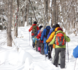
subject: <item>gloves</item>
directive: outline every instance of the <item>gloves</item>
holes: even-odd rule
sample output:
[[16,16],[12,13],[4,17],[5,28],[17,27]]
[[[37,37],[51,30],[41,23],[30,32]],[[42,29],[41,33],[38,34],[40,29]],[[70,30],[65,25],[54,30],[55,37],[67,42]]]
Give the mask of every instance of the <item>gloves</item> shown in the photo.
[[50,46],[50,43],[48,43],[48,46]]

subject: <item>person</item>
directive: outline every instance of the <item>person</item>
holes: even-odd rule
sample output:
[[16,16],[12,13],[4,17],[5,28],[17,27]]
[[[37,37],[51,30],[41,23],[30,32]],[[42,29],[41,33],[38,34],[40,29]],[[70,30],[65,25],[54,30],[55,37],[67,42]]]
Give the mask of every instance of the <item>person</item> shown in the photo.
[[66,42],[69,42],[70,40],[71,39],[67,36],[65,34],[62,29],[63,28],[58,28],[56,33],[55,31],[55,34],[52,40],[52,41],[48,44],[51,45],[55,43],[55,53],[53,65],[54,64],[57,68],[58,64],[59,52],[61,54],[61,58],[60,61],[61,61],[60,65],[61,69],[64,69],[65,67],[65,56],[66,46]]
[[[46,43],[50,43],[54,36],[54,35],[58,28],[60,28],[60,25],[59,24],[55,24],[50,31],[47,37]],[[51,55],[52,49],[53,49],[55,45],[54,44],[52,45],[48,45],[49,47],[48,53],[48,57],[51,61],[52,59]],[[54,52],[53,51],[53,53],[54,53]]]
[[34,49],[35,46],[34,37],[37,35],[39,28],[37,25],[37,22],[35,20],[32,25],[29,29],[29,32],[33,31],[32,32],[31,34],[32,38],[32,45]]
[[74,50],[73,49],[73,54],[74,58],[78,58],[78,44]]
[[48,24],[45,29],[43,31],[41,35],[41,41],[43,41],[44,45],[44,53],[47,58],[48,55],[48,46],[46,42],[47,36],[50,30],[50,26]]
[[52,40],[54,36],[56,31],[58,30],[56,29],[60,28],[60,25],[59,24],[55,24],[55,29],[50,35],[46,41],[48,43],[52,41],[50,40]]
[[37,40],[36,51],[39,51],[39,53],[41,48],[40,47],[40,40],[41,34],[43,30],[42,28],[44,27],[41,25],[40,24],[39,28],[37,36],[36,35]]
[[[53,45],[49,45],[48,48],[48,59],[52,60],[51,54],[53,47]],[[53,25],[49,32],[47,36],[47,40],[48,39],[50,35],[55,29],[55,25]],[[47,42],[47,44],[48,44],[48,43]]]

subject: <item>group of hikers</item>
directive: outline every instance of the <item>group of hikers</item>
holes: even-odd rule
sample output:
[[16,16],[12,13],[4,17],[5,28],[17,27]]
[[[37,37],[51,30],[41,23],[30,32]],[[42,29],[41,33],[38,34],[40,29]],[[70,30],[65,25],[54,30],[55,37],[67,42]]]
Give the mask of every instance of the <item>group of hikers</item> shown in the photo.
[[[38,26],[36,21],[35,20],[29,30],[30,33],[32,31],[31,35],[32,37],[32,44],[33,48],[36,48],[36,51],[40,52],[42,55],[46,55],[44,56],[49,58],[47,59],[53,60],[53,63],[57,68],[59,64],[58,61],[60,61],[60,66],[62,69],[65,68],[65,58],[66,54],[65,56],[66,50],[66,42],[70,42],[70,38],[67,36],[66,35],[63,30],[60,26],[59,24],[56,24],[52,26],[52,27],[51,29],[50,25],[47,25],[44,29],[42,25]],[[55,53],[53,58],[51,55],[52,54],[52,50],[54,47],[55,51],[54,53]],[[59,57],[59,53],[60,55],[60,60]],[[54,61],[53,59],[54,58]]]

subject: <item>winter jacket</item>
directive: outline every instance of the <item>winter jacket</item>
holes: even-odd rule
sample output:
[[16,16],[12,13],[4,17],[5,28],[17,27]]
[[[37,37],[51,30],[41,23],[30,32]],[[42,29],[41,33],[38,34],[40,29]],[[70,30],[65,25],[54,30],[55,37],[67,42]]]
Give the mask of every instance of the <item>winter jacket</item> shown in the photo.
[[[32,31],[33,26],[36,26],[36,24],[34,24],[30,27],[29,32]],[[39,30],[39,27],[37,25],[37,30]],[[34,36],[34,33],[30,34],[33,36]]]
[[36,36],[38,40],[41,36],[42,30],[41,32],[40,30],[37,36]]
[[[63,33],[64,34],[64,38],[66,41],[67,42],[71,41],[70,40],[70,38],[65,35],[63,31],[60,30],[56,32],[56,34],[59,33]],[[55,41],[56,35],[55,35],[51,42],[48,44],[51,45],[55,43]],[[65,45],[61,46],[55,45],[55,48],[66,48],[66,46]]]
[[78,45],[73,51],[73,56],[76,58],[78,58]]
[[51,42],[51,41],[53,38],[55,34],[55,33],[59,27],[55,28],[55,31],[52,32],[49,37],[46,41],[47,43]]
[[51,28],[47,37],[47,39],[48,39],[50,35],[54,30],[56,28],[52,28],[52,30]]
[[46,43],[46,38],[47,40],[46,35],[47,30],[50,30],[50,26],[47,26],[43,31],[41,35],[41,40],[43,40],[43,43]]

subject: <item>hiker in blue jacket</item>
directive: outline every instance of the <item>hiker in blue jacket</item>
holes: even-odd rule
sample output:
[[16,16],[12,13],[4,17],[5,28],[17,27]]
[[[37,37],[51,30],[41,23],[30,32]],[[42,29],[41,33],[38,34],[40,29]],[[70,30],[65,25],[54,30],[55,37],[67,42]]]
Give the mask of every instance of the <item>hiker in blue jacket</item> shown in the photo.
[[41,42],[43,39],[44,47],[44,53],[47,58],[48,55],[48,46],[46,42],[47,38],[47,36],[50,30],[50,26],[46,26],[46,27],[43,31],[41,35]]
[[49,38],[50,34],[54,31],[56,26],[55,25],[53,26],[52,27],[49,32],[47,36],[47,40]]
[[76,58],[78,58],[78,44],[77,46],[73,51],[73,56]]

